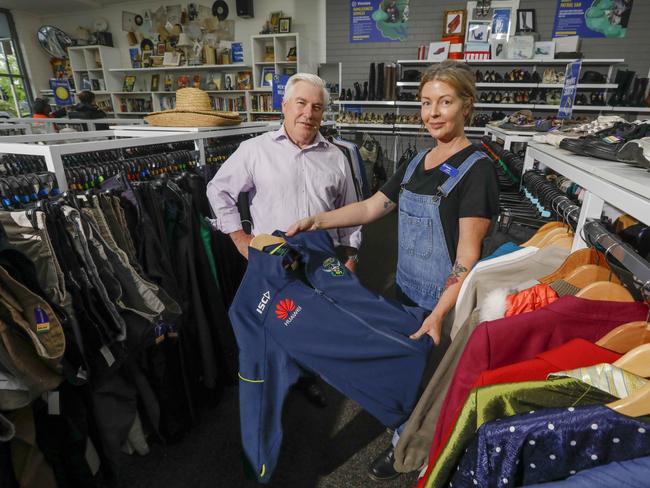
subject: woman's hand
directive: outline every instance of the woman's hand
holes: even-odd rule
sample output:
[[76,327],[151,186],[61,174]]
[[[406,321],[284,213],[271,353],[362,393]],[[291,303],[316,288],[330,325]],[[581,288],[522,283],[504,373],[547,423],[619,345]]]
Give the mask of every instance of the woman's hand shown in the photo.
[[420,329],[410,336],[410,339],[417,340],[424,335],[427,334],[431,337],[436,345],[440,345],[441,335],[441,331],[443,322],[443,318],[434,311],[425,319]]
[[286,232],[286,235],[290,237],[298,233],[306,231],[318,230],[319,227],[316,223],[316,216],[312,216],[300,220],[291,225]]

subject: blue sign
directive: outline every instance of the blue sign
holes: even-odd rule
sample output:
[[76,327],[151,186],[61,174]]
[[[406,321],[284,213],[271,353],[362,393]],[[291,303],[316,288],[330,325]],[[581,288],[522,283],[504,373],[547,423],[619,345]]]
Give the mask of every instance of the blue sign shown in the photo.
[[284,97],[286,83],[290,77],[289,75],[273,74],[272,93],[272,107],[275,111],[281,109],[283,97]]
[[581,69],[582,59],[568,64],[565,73],[565,78],[563,90],[557,117],[561,119],[569,119],[572,115],[572,110],[575,98],[576,91]]
[[350,0],[350,42],[354,43],[363,42],[385,42],[404,41],[408,35],[409,5],[409,0]]
[[73,98],[71,94],[70,87],[68,80],[64,79],[50,79],[50,87],[53,92],[55,103],[58,106],[65,106],[74,104]]
[[631,12],[633,0],[559,0],[555,18],[553,33],[553,37],[560,37],[577,35],[583,38],[621,38],[626,36],[627,28]]

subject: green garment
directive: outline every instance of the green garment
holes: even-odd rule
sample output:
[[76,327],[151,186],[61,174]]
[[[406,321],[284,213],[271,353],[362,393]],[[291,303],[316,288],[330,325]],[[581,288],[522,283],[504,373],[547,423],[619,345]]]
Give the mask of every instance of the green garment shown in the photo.
[[203,217],[199,216],[198,218],[199,222],[199,227],[200,235],[205,251],[209,264],[211,272],[216,284],[217,288],[219,288],[219,283],[215,258],[212,251],[211,242],[211,232],[210,228],[208,224]]
[[557,377],[566,377],[575,378],[602,390],[610,393],[618,398],[625,398],[646,384],[647,380],[608,363],[603,363],[593,366],[574,369],[574,370],[553,373],[547,377],[550,379]]
[[500,384],[476,388],[471,391],[455,424],[452,433],[440,454],[425,484],[426,488],[435,488],[445,486],[477,430],[482,424],[501,418],[529,412],[542,408],[565,407],[584,405],[603,404],[615,401],[616,397],[574,378],[559,378],[561,379]]

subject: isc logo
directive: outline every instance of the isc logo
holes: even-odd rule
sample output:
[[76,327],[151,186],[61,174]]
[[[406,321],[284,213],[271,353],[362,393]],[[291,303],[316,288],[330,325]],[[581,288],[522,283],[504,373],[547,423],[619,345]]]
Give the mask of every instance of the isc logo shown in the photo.
[[266,291],[262,296],[260,301],[257,307],[257,313],[262,314],[265,308],[266,304],[270,301],[271,297],[270,295],[270,291]]

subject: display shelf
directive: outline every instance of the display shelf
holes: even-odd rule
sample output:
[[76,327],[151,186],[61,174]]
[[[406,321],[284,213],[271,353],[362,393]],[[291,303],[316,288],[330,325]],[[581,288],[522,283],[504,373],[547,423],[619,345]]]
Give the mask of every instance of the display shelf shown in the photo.
[[396,86],[401,87],[418,87],[420,86],[420,82],[410,82],[398,81],[397,83],[396,81]]
[[254,114],[276,114],[280,115],[283,113],[280,111],[250,111],[247,113]]
[[373,129],[382,130],[389,129],[393,130],[394,126],[393,124],[358,124],[340,123],[336,123],[337,127],[344,128],[352,128]]
[[587,246],[582,237],[581,227],[588,217],[600,218],[605,202],[644,223],[650,223],[650,173],[646,170],[623,163],[576,155],[568,151],[543,143],[529,142],[524,162],[524,171],[533,168],[535,161],[565,176],[585,189],[587,193],[579,217],[572,250]]
[[[256,89],[260,88],[263,80],[263,73],[264,69],[273,68],[273,74],[291,74],[306,71],[303,59],[302,48],[298,33],[284,33],[282,34],[271,34],[255,35],[251,37],[251,50],[253,69],[253,85]],[[294,50],[295,59],[288,59],[290,50]],[[273,56],[273,62],[265,60],[270,59],[271,51]]]
[[199,65],[195,66],[184,65],[180,66],[164,66],[158,67],[136,68],[114,68],[108,70],[113,73],[134,72],[149,72],[172,71],[184,71],[207,70],[228,70],[249,69],[252,67],[243,63],[233,63],[231,64]]
[[[545,83],[511,82],[476,82],[476,88],[551,88],[562,89],[564,85],[562,84]],[[603,84],[578,84],[577,89],[615,89],[619,86],[614,83],[605,83]],[[402,87],[411,87],[415,88],[420,86],[420,82],[397,82],[395,86]]]
[[491,82],[477,82],[476,85],[477,88],[535,88],[539,87],[539,83],[513,83],[507,82],[503,83]]
[[[112,92],[113,94],[118,95],[150,95],[158,92],[142,91],[130,91],[132,92],[124,91],[115,91],[117,92]],[[172,92],[166,92],[169,93],[174,93]]]
[[[544,60],[528,59],[518,60],[510,59],[506,60],[502,59],[491,59],[487,60],[459,60],[457,61],[473,65],[489,64],[510,65],[546,65],[563,64],[565,65],[578,59],[562,59]],[[621,58],[604,59],[598,58],[582,59],[582,64],[599,64],[604,65],[624,63],[625,59]],[[403,65],[424,66],[436,64],[438,63],[426,60],[398,60],[397,63]]]
[[496,108],[517,109],[532,109],[536,106],[532,104],[500,103],[479,103],[474,104],[475,108]]
[[395,104],[396,106],[409,107],[417,107],[417,108],[421,107],[421,102],[419,101],[396,101]]
[[276,64],[275,60],[270,62],[255,62],[254,64],[256,65],[271,66]]
[[63,193],[68,190],[68,186],[62,161],[62,157],[69,154],[89,153],[97,151],[119,149],[140,146],[163,144],[187,141],[193,141],[196,149],[199,153],[199,165],[205,165],[205,147],[206,141],[220,138],[265,132],[276,129],[275,124],[264,124],[253,127],[230,127],[204,131],[175,131],[171,128],[167,128],[163,131],[155,133],[145,130],[130,130],[126,128],[119,130],[104,130],[100,131],[12,136],[8,136],[0,140],[0,154],[31,155],[43,156],[46,162],[47,170],[55,174],[60,189]]

